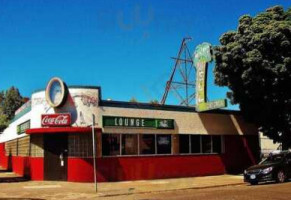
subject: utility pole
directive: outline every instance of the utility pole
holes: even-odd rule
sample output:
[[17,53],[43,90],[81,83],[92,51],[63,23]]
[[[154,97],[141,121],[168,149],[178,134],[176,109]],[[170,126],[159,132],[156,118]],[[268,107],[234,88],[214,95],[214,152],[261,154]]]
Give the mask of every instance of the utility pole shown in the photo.
[[94,173],[94,177],[95,189],[96,194],[98,190],[97,189],[97,179],[96,164],[96,150],[95,146],[96,148],[95,131],[95,116],[96,115],[92,114],[92,141],[93,145],[92,143],[93,147],[93,159]]

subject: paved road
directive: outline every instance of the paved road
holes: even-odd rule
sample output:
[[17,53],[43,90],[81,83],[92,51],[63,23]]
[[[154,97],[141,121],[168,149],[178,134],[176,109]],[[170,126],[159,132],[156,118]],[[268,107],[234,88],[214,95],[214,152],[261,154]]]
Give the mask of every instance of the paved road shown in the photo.
[[[137,195],[134,196],[120,197],[118,199],[147,200],[193,200],[197,199],[202,200],[291,200],[291,182],[281,184],[265,184],[254,186],[245,185],[235,186],[230,186],[217,188],[201,189],[193,189],[170,192],[157,193]],[[111,197],[113,198],[106,198],[109,200],[118,198]]]
[[244,184],[241,176],[225,175],[181,178],[171,179],[149,180],[114,182],[98,183],[98,194],[95,193],[94,183],[78,183],[55,181],[32,181],[26,180],[10,172],[2,172],[0,175],[0,200],[3,198],[28,198],[33,199],[37,198],[42,199],[97,199],[95,198],[102,199],[103,197],[114,196],[114,198],[127,199],[134,197],[138,194],[157,193],[163,191],[174,191],[189,189],[197,189],[230,185]]
[[66,199],[87,200],[91,199],[122,200],[190,200],[190,199],[215,200],[287,200],[291,199],[291,181],[283,184],[262,184],[255,186],[251,186],[242,182],[242,176],[223,175],[219,176],[198,177],[174,179],[155,180],[143,181],[136,181],[104,183],[100,183],[98,187],[99,194],[94,193],[94,184],[90,183],[76,183],[53,181],[28,181],[12,173],[6,172],[0,172],[0,200],[6,199],[21,200],[27,199],[34,200],[42,200],[53,199],[62,200]]
[[64,191],[63,185],[47,185],[42,182],[38,184],[34,181],[34,185],[26,186],[25,182],[19,183],[0,184],[0,200],[7,199],[21,200],[28,199],[38,200],[51,199],[83,199],[122,200],[191,200],[195,199],[204,200],[275,200],[291,200],[291,182],[280,184],[266,184],[255,186],[243,185],[231,186],[203,189],[191,189],[163,192],[156,192],[141,194],[124,195],[108,197],[101,197],[92,191],[80,191],[80,188],[74,188]]

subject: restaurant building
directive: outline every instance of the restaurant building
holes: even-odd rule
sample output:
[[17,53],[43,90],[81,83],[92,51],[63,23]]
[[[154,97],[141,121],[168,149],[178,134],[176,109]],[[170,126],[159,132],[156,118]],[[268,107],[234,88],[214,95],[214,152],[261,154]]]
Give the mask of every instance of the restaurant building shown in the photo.
[[255,163],[259,157],[259,142],[257,128],[253,125],[245,122],[238,111],[219,110],[197,113],[193,107],[177,106],[103,100],[101,96],[101,88],[88,86],[68,86],[58,78],[53,78],[48,84],[46,90],[37,91],[32,94],[31,100],[22,106],[16,113],[15,117],[0,136],[0,164],[2,168],[11,170],[20,175],[26,176],[33,180],[64,180],[76,182],[94,182],[92,124],[94,128],[95,138],[97,178],[98,182],[150,179],[214,175],[229,173],[238,173],[247,167]]

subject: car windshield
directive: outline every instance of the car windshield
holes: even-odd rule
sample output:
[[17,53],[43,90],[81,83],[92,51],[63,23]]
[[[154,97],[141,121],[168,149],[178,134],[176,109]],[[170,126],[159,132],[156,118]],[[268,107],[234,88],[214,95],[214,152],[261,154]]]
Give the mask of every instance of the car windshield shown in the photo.
[[265,160],[261,161],[260,164],[268,164],[280,162],[283,160],[284,156],[283,154],[279,154],[277,155],[272,155],[268,156]]

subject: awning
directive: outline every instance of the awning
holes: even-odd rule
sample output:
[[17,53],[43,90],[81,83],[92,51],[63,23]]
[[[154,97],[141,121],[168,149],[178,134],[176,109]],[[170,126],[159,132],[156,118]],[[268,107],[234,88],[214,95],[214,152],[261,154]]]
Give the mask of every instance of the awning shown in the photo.
[[[47,128],[38,128],[28,129],[26,130],[26,134],[47,134],[64,133],[88,133],[92,132],[92,128],[90,127],[49,127]],[[94,128],[96,129],[94,130],[101,131],[101,128]]]

